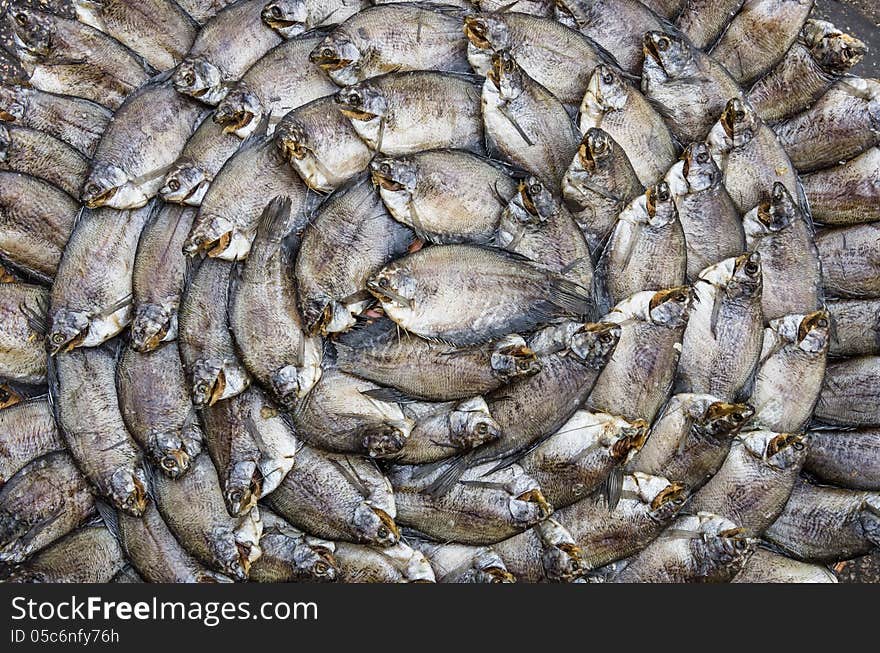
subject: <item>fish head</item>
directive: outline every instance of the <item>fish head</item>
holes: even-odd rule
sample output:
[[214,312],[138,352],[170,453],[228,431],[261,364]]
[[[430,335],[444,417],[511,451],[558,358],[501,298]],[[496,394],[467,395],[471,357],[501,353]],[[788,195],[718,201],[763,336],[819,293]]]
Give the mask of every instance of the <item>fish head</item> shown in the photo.
[[83,188],[81,199],[87,207],[92,208],[114,205],[132,198],[126,197],[130,194],[124,189],[130,189],[128,175],[119,167],[108,163],[95,161]]
[[185,253],[192,256],[202,253],[212,258],[220,258],[224,260],[240,260],[246,258],[251,246],[251,238],[237,227],[230,219],[220,215],[207,216],[200,213],[183,247]]
[[211,105],[216,105],[223,98],[224,92],[222,75],[219,68],[205,58],[199,56],[186,59],[180,63],[172,78],[174,87],[178,92]]
[[12,28],[12,34],[16,45],[22,55],[34,58],[44,58],[49,56],[53,53],[56,34],[55,23],[49,16],[20,4],[14,4],[9,7],[7,14],[7,22]]
[[730,440],[738,434],[743,427],[754,414],[755,410],[751,405],[743,403],[730,403],[718,401],[709,404],[703,414],[696,417],[693,422],[694,426],[700,433],[704,434],[717,441],[723,441]]
[[649,508],[649,514],[653,520],[659,523],[666,523],[678,512],[685,503],[688,497],[687,492],[683,485],[669,480],[664,477],[647,474],[635,471],[632,475],[624,477],[623,487],[624,491],[628,491],[642,503]]
[[146,472],[141,466],[137,466],[133,474],[128,469],[119,469],[111,475],[106,492],[112,503],[127,514],[137,517],[143,516],[149,502],[148,488],[149,488]]
[[263,106],[256,94],[246,85],[246,84],[239,82],[223,99],[218,105],[213,117],[215,123],[222,126],[224,133],[232,133],[241,138],[246,138],[256,130],[264,113]]
[[192,399],[195,406],[199,408],[213,405],[223,397],[227,388],[226,377],[223,360],[211,358],[198,360],[193,367],[192,380]]
[[507,384],[515,379],[528,377],[538,373],[541,369],[541,363],[536,353],[526,345],[525,339],[516,334],[511,334],[496,343],[490,356],[490,362],[493,374]]
[[497,243],[503,247],[507,247],[521,238],[525,232],[537,230],[560,211],[560,205],[546,186],[533,175],[520,181],[518,185],[518,192],[510,200],[502,211],[496,234]]
[[68,352],[81,345],[89,333],[90,321],[88,315],[81,311],[76,311],[65,308],[61,308],[51,315],[51,326],[46,339],[47,350],[50,356],[54,356],[61,352]]
[[469,450],[497,440],[502,436],[502,428],[491,416],[488,406],[482,397],[476,397],[459,403],[450,413],[449,422],[451,439],[463,450]]
[[401,451],[404,447],[413,427],[413,420],[403,419],[401,420],[389,420],[379,425],[365,429],[363,436],[362,445],[370,457],[376,459],[393,457]]
[[610,359],[621,335],[621,325],[605,322],[587,323],[572,334],[569,343],[569,349],[590,367],[596,369],[600,369],[605,366]]
[[471,572],[469,576],[469,582],[480,584],[508,584],[515,583],[515,578],[513,574],[509,572],[502,558],[494,551],[488,548],[482,548],[475,552],[471,562]]
[[781,232],[788,228],[801,215],[800,210],[786,187],[780,182],[775,182],[769,198],[762,201],[744,217],[743,221],[746,235],[750,237],[759,237]]
[[616,436],[610,452],[613,459],[622,464],[630,461],[644,445],[650,433],[650,426],[647,421],[640,419],[628,420],[617,416],[613,426]]
[[309,373],[305,366],[288,365],[278,369],[270,376],[270,389],[277,402],[287,409],[293,408],[297,400],[305,395],[307,391],[313,384],[309,377]]
[[284,159],[291,163],[305,159],[309,155],[311,148],[307,132],[301,123],[289,116],[285,116],[276,127],[274,134],[275,144]]
[[748,453],[768,466],[780,470],[790,469],[801,465],[806,457],[809,438],[805,433],[780,433],[768,431],[753,431],[737,437]]
[[867,496],[861,509],[859,515],[859,523],[866,538],[876,547],[880,547],[880,495],[873,493]]
[[689,191],[695,193],[714,188],[722,183],[722,174],[710,152],[708,144],[704,142],[695,142],[688,145],[682,156],[682,173],[687,183]]
[[547,500],[536,482],[531,478],[518,469],[519,473],[504,486],[508,494],[508,510],[514,521],[524,528],[530,527],[548,518],[553,512],[553,508]]
[[511,101],[520,96],[524,89],[525,81],[523,72],[512,56],[509,50],[501,50],[494,53],[491,60],[491,65],[487,73],[487,78],[492,82],[502,100]]
[[669,185],[666,181],[662,181],[657,184],[647,189],[645,196],[646,203],[645,203],[650,225],[655,228],[665,226],[677,221],[679,217],[678,212]]
[[798,326],[797,337],[798,348],[810,354],[824,354],[827,350],[830,341],[831,331],[831,322],[829,313],[825,310],[819,310],[803,316]]
[[342,89],[334,95],[334,99],[343,114],[353,121],[369,122],[378,118],[384,118],[388,113],[388,103],[381,90],[368,81],[356,84]]
[[200,205],[210,183],[208,176],[201,167],[190,161],[181,161],[174,166],[168,174],[159,193],[163,200],[167,202],[196,206]]
[[844,74],[861,61],[867,52],[867,47],[862,41],[838,30],[834,25],[826,21],[807,19],[801,33],[801,38],[813,58],[823,69],[836,76]]
[[727,283],[727,292],[730,297],[752,297],[759,296],[762,290],[762,270],[760,253],[756,251],[741,255],[734,260],[732,275]]
[[358,537],[365,542],[382,547],[392,547],[400,541],[400,532],[393,518],[385,511],[373,505],[367,500],[358,505],[354,512],[353,519],[353,524]]
[[693,294],[692,288],[688,286],[680,286],[655,292],[649,302],[649,314],[651,323],[671,328],[678,328],[683,326],[687,323]]
[[161,471],[171,478],[180,478],[188,469],[193,459],[201,453],[203,433],[194,419],[185,424],[180,431],[159,431],[150,433],[150,439],[153,443],[151,454]]
[[257,462],[252,460],[238,461],[229,471],[224,483],[224,500],[229,514],[233,516],[243,515],[255,506],[262,493],[262,477]]
[[590,108],[597,114],[603,114],[607,112],[623,109],[627,103],[628,95],[627,86],[621,77],[609,66],[605,64],[600,64],[594,70],[589,80],[583,106]]
[[735,148],[743,147],[754,138],[760,123],[760,119],[756,111],[745,101],[739,98],[732,98],[728,102],[719,120],[725,133]]
[[309,58],[310,62],[318,66],[328,74],[335,83],[342,85],[350,85],[361,81],[360,64],[364,55],[353,40],[342,30],[337,30],[327,35],[310,53]]
[[0,384],[0,410],[16,405],[22,401],[22,396],[7,384]]
[[261,12],[261,20],[283,38],[289,38],[299,35],[306,31],[308,24],[308,8],[305,0],[273,0],[265,5]]
[[603,170],[614,170],[617,166],[616,148],[620,149],[610,135],[602,129],[593,127],[587,130],[581,140],[575,160],[581,171],[594,175]]
[[406,268],[395,262],[386,266],[367,280],[367,290],[377,298],[381,303],[393,305],[402,308],[407,308],[411,306],[416,297],[417,285],[415,278]]
[[399,193],[409,198],[415,190],[418,178],[418,169],[416,164],[410,157],[392,158],[394,157],[377,156],[370,162],[370,170],[372,181],[384,193]]
[[469,43],[469,48],[486,51],[494,51],[507,48],[510,44],[510,31],[506,22],[501,14],[487,13],[475,13],[465,17],[463,29]]
[[7,122],[14,122],[19,121],[24,117],[27,105],[27,92],[22,86],[0,83],[0,121]]
[[169,303],[161,304],[151,303],[137,305],[134,313],[130,330],[130,344],[134,350],[143,353],[151,352],[158,348],[161,343],[175,337],[177,329],[176,307]]
[[541,560],[546,579],[551,582],[562,583],[569,583],[582,576],[587,570],[583,551],[577,544],[569,532],[555,520],[551,518],[535,526],[535,531],[539,535],[542,546]]
[[335,582],[339,575],[339,565],[330,548],[331,544],[305,537],[298,540],[293,550],[292,559],[296,568],[303,576],[307,577],[313,582]]
[[696,63],[692,47],[681,37],[659,31],[649,31],[644,34],[643,45],[645,59],[646,73],[651,74],[657,72],[662,77],[673,79],[678,79],[689,76],[696,70]]

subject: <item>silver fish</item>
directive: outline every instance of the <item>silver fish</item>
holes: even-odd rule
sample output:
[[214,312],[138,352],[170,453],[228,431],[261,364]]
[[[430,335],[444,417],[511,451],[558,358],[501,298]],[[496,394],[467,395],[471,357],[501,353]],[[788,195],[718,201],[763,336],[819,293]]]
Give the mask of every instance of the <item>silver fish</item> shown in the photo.
[[[380,302],[386,314],[407,331],[429,338],[436,338],[457,345],[479,344],[514,332],[530,330],[554,318],[583,315],[589,312],[590,295],[588,291],[555,273],[541,269],[514,255],[497,250],[467,245],[443,245],[423,249],[385,266],[367,281],[366,287]],[[472,270],[482,270],[484,283],[474,284],[470,282]]]
[[483,121],[489,151],[524,169],[554,188],[560,184],[579,145],[580,135],[563,104],[547,89],[526,74],[516,62],[510,52],[505,50],[494,54],[482,91],[482,105]]
[[723,175],[711,155],[707,143],[691,143],[686,147],[681,160],[669,169],[664,179],[669,186],[685,235],[688,278],[693,279],[704,269],[718,262],[741,253],[746,249],[741,217],[723,182]]
[[760,255],[763,281],[762,306],[765,322],[787,315],[808,312],[819,308],[822,279],[819,257],[812,231],[803,214],[784,185],[777,183],[773,187],[770,199],[761,203],[744,216],[743,220],[747,249]]
[[262,20],[282,37],[287,39],[321,26],[343,22],[351,16],[371,5],[367,0],[272,0],[265,5],[262,11]]
[[474,78],[466,75],[428,71],[415,71],[382,75],[342,89],[334,97],[342,112],[350,121],[356,131],[372,150],[389,155],[406,154],[430,149],[443,148],[464,149],[478,153],[483,153],[483,126],[481,118],[479,89]]
[[741,9],[727,27],[717,43],[711,50],[712,57],[727,68],[737,81],[746,85],[771,69],[783,58],[796,39],[814,4],[814,0],[745,0]]
[[76,201],[72,197],[45,181],[21,173],[0,171],[0,257],[16,269],[40,281],[49,282],[54,277],[65,246],[69,238],[80,209]]
[[735,404],[727,403],[712,395],[684,393],[675,395],[671,398],[653,426],[647,441],[627,469],[648,474],[661,474],[680,483],[692,492],[699,488],[715,475],[727,456],[732,441],[755,412],[748,404]]
[[711,155],[722,172],[725,187],[740,213],[745,213],[761,202],[769,199],[771,188],[777,183],[782,183],[792,195],[797,195],[798,189],[796,172],[785,150],[771,128],[765,125],[748,103],[738,98],[733,98],[727,104],[719,120],[708,134],[707,141]]
[[79,218],[62,257],[52,289],[46,345],[51,355],[78,347],[94,347],[112,338],[130,323],[132,312],[132,270],[139,237],[153,209],[149,207],[122,212],[111,209],[85,210]]
[[299,175],[308,187],[320,193],[328,193],[343,185],[348,180],[367,168],[373,155],[332,97],[324,97],[313,101],[287,113],[278,124],[274,133],[274,140],[282,155]]
[[136,517],[142,516],[150,502],[148,474],[142,453],[126,428],[119,406],[118,395],[115,381],[116,354],[108,347],[77,350],[54,357],[49,389],[59,428],[67,448],[90,483],[119,510]]
[[688,287],[676,287],[655,292],[645,291],[637,293],[621,302],[602,319],[620,326],[620,339],[612,357],[602,372],[586,403],[588,408],[632,419],[642,419],[651,422],[671,392],[676,366],[692,300],[692,290]]
[[308,53],[320,42],[320,36],[305,35],[283,42],[270,50],[257,61],[231,89],[218,106],[213,118],[214,122],[223,126],[225,132],[245,138],[254,132],[264,119],[269,121],[270,130],[285,113],[323,96],[332,95],[337,89],[318,66],[307,62]]
[[721,64],[695,48],[683,37],[653,31],[645,34],[644,40],[645,56],[641,85],[642,91],[666,120],[671,131],[681,141],[687,143],[703,139],[722,112],[727,102],[734,97],[743,97],[740,87]]
[[229,320],[237,348],[245,366],[281,405],[288,407],[311,390],[321,376],[321,342],[306,336],[296,302],[296,288],[289,270],[294,255],[283,242],[289,234],[298,232],[305,222],[303,213],[292,209],[289,199],[276,198],[269,203],[260,221],[250,255],[230,291]]
[[47,133],[69,144],[87,156],[91,156],[112,116],[111,112],[103,106],[85,99],[47,93],[23,86],[0,83],[0,120]]
[[807,110],[775,125],[774,130],[793,163],[799,172],[809,172],[843,162],[880,143],[880,80],[846,77],[836,83],[814,104]]
[[163,473],[174,479],[186,474],[193,461],[202,451],[204,435],[190,400],[178,349],[175,343],[168,343],[149,353],[139,353],[130,347],[125,349],[117,368],[117,384],[121,413],[128,430],[143,449],[150,460]]
[[880,433],[880,429],[870,428],[861,430],[839,429],[818,429],[810,431],[810,445],[804,466],[804,470],[821,481],[843,487],[876,491],[880,490]]
[[43,286],[21,283],[12,282],[0,284],[0,349],[3,353],[0,357],[0,378],[17,382],[38,385],[45,383],[47,374],[45,350],[45,340],[46,314],[49,304],[49,293]]
[[362,175],[337,191],[319,206],[303,233],[294,268],[300,308],[306,332],[312,334],[323,334],[345,331],[354,325],[355,317],[373,303],[367,291],[369,280],[390,260],[405,253],[412,240],[412,232],[389,215],[367,177]]
[[749,100],[764,121],[780,120],[806,109],[821,97],[831,85],[862,60],[867,49],[863,42],[841,31],[829,22],[809,18],[804,25],[797,40],[776,67],[754,85],[748,95]]
[[634,293],[646,290],[656,290],[680,285],[685,282],[687,269],[685,236],[669,186],[665,181],[652,187],[622,210],[597,263],[597,292],[601,293],[600,309],[606,311]]
[[880,426],[880,407],[878,407],[878,390],[880,386],[880,356],[865,356],[829,362],[813,416],[819,421],[840,426]]
[[694,515],[684,516],[672,523],[666,531],[633,558],[624,569],[612,577],[612,582],[621,583],[645,582],[664,583],[713,583],[729,581],[741,570],[757,547],[758,540],[745,536],[735,523],[720,516],[704,512]]
[[413,545],[427,558],[434,572],[437,582],[444,583],[492,584],[514,583],[516,579],[507,568],[505,562],[493,548],[453,543],[438,543],[419,539],[413,541]]
[[684,0],[682,10],[675,19],[675,24],[690,40],[698,49],[707,49],[715,43],[742,7],[745,0]]
[[20,562],[39,550],[75,529],[94,514],[95,506],[91,489],[75,465],[70,455],[63,451],[55,451],[30,462],[9,479],[0,490],[0,562]]
[[[660,115],[637,89],[631,86],[610,66],[600,65],[594,70],[580,107],[579,128],[583,134],[592,128],[600,128],[607,132],[625,151],[642,184],[648,186],[657,183],[677,158],[677,147],[668,128]],[[639,51],[641,54],[641,37],[639,36]],[[629,0],[638,5],[637,0]]]
[[789,554],[798,559],[814,562],[831,562],[863,555],[876,548],[880,539],[880,494],[813,485],[801,480],[795,487],[784,511],[766,533],[766,538]]
[[339,581],[345,583],[436,583],[436,576],[427,558],[419,551],[402,542],[389,547],[379,548],[337,540],[334,554],[339,564]]
[[210,113],[201,122],[184,146],[178,158],[170,168],[159,191],[160,196],[164,201],[194,206],[200,206],[210,185],[225,163],[242,146],[242,141],[233,134],[227,134],[222,127],[213,121],[213,117]]
[[234,3],[237,0],[175,0],[179,6],[183,9],[200,25],[204,24],[220,11],[227,6]]
[[830,225],[839,225],[865,222],[880,221],[880,186],[875,182],[880,176],[880,148],[875,146],[855,158],[840,165],[801,176],[804,192],[815,220]]
[[396,501],[389,482],[371,462],[356,457],[325,453],[304,445],[297,453],[294,468],[268,500],[271,507],[294,525],[320,537],[365,543],[384,548],[399,544],[400,534],[395,519],[397,514]]
[[0,170],[10,170],[24,173],[41,178],[51,183],[73,196],[78,196],[87,175],[88,165],[87,159],[73,147],[46,133],[12,123],[7,126],[0,122]]
[[249,579],[253,582],[336,582],[340,574],[339,564],[334,555],[336,543],[307,535],[294,527],[264,506],[259,507],[262,524],[262,532],[259,543],[262,555],[250,564]]
[[880,250],[877,246],[880,239],[880,223],[873,223],[824,230],[817,234],[816,243],[822,268],[824,290],[833,296],[859,298],[880,296]]
[[180,63],[192,44],[197,34],[197,26],[187,13],[173,0],[148,0],[138,3],[136,8],[131,3],[119,0],[74,0],[73,4],[78,20],[112,37],[141,55],[148,64],[160,71],[169,69]]
[[61,440],[51,407],[46,399],[33,399],[6,406],[0,411],[0,488],[21,469],[33,460],[65,447]]
[[241,0],[226,6],[209,19],[201,28],[186,56],[176,69],[172,77],[174,86],[179,92],[210,105],[217,105],[227,93],[230,83],[238,80],[258,60],[269,50],[280,43],[282,39],[262,21],[261,14],[267,0]]
[[880,299],[841,299],[828,301],[826,307],[830,314],[834,328],[829,347],[829,356],[855,356],[871,354],[880,354]]
[[766,431],[754,431],[736,436],[727,457],[716,474],[699,490],[692,496],[688,508],[697,511],[711,511],[736,522],[747,536],[756,536],[762,533],[776,518],[785,506],[806,457],[806,449],[809,445],[808,436]]
[[584,134],[577,151],[562,180],[562,191],[565,201],[582,231],[593,254],[597,257],[601,245],[613,227],[620,211],[639,195],[645,192],[631,163],[622,148],[603,129],[591,128]]
[[195,129],[204,112],[204,108],[179,94],[167,83],[146,85],[131,95],[114,115],[95,152],[89,175],[83,188],[81,199],[90,208],[105,206],[120,209],[137,208],[143,206],[160,191],[168,169],[180,154],[186,141]]
[[[755,409],[754,424],[781,432],[795,432],[804,428],[812,413],[821,389],[825,372],[831,325],[828,312],[821,310],[805,315],[791,315],[771,320],[764,332],[763,346],[749,402]],[[797,387],[792,386],[792,379],[797,379]]]
[[497,164],[468,152],[457,150],[434,150],[398,157],[375,157],[370,164],[371,176],[386,207],[395,219],[416,231],[419,237],[439,244],[458,243],[488,244],[495,235],[505,204],[516,193],[516,182]]
[[391,72],[422,70],[453,72],[468,72],[467,42],[462,36],[462,12],[450,7],[442,8],[406,3],[396,3],[369,7],[349,17],[318,43],[311,52],[310,61],[321,67],[334,82],[340,86],[351,85],[369,78]]
[[42,91],[81,97],[116,110],[127,96],[147,81],[149,73],[141,59],[116,40],[91,27],[70,19],[16,4],[7,21],[12,30],[16,52],[28,76],[28,84]]
[[694,286],[695,300],[683,338],[677,385],[678,391],[714,394],[725,401],[730,401],[739,396],[751,377],[759,361],[763,331],[761,258],[757,252],[725,260],[702,271]]
[[179,314],[179,332],[178,337],[181,356],[187,376],[193,402],[196,408],[213,405],[222,399],[234,397],[248,388],[252,379],[236,356],[232,335],[229,331],[227,309],[227,294],[232,265],[225,261],[205,259],[195,273],[182,299]]
[[757,549],[742,569],[730,582],[737,583],[797,583],[801,584],[810,583],[838,583],[837,578],[830,570],[823,566],[803,563],[773,552],[762,547]]
[[586,570],[584,562],[584,553],[567,529],[554,519],[550,518],[525,532],[493,545],[493,549],[502,559],[508,571],[516,581],[532,583],[540,582],[569,583],[581,578]]
[[132,285],[134,309],[132,319],[130,340],[132,348],[141,352],[149,352],[159,347],[161,343],[176,339],[178,330],[177,315],[190,264],[181,248],[195,218],[195,210],[171,204],[163,204],[157,208],[144,228],[138,243],[132,275]]

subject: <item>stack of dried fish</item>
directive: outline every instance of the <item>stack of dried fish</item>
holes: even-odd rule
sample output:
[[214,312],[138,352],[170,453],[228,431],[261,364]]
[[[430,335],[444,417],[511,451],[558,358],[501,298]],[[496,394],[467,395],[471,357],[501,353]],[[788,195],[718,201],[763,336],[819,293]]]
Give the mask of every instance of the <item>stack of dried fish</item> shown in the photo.
[[0,85],[0,563],[13,581],[274,582],[835,582],[827,564],[868,553],[880,541],[880,82],[850,75],[867,50],[861,40],[811,16],[813,0],[558,0],[392,3],[364,0],[77,0],[5,3],[4,27],[24,78]]

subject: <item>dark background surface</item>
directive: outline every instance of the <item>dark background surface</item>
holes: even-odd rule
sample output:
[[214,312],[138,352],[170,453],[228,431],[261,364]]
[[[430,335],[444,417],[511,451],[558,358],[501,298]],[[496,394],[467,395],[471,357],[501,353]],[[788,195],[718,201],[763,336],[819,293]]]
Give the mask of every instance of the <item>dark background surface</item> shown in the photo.
[[[869,52],[863,61],[853,72],[858,75],[874,77],[880,76],[880,0],[818,0],[812,16],[828,20],[841,29],[864,41],[869,47]],[[880,583],[880,552],[876,551],[872,554],[855,560],[838,563],[832,568],[842,582],[865,582]],[[69,0],[18,0],[23,4],[38,7],[66,15],[73,15]],[[0,47],[0,80],[16,76],[15,64],[11,56]],[[4,18],[0,25],[0,45],[10,51],[11,37]],[[4,14],[11,0],[0,0],[0,13]]]

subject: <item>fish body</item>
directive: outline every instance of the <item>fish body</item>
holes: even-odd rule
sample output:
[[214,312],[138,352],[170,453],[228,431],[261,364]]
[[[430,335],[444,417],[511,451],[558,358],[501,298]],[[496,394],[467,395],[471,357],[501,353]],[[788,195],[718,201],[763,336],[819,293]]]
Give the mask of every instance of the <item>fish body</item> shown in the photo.
[[880,489],[880,456],[880,431],[876,427],[858,430],[844,429],[815,429],[810,432],[810,446],[804,466],[805,471],[822,481],[833,485],[855,489],[876,491]]
[[880,297],[880,229],[880,223],[870,223],[823,230],[817,234],[816,243],[822,267],[822,281],[826,292],[832,296],[857,298]]
[[25,127],[17,126],[14,122],[7,125],[0,122],[0,169],[24,173],[38,177],[53,184],[73,197],[78,196],[86,177],[88,166],[88,160],[73,147],[61,140],[44,132]]
[[878,404],[877,395],[880,379],[880,356],[863,356],[829,362],[818,398],[814,415],[819,421],[840,426],[880,426],[880,408]]
[[845,225],[864,222],[880,221],[880,186],[876,183],[880,175],[880,148],[874,146],[855,158],[836,166],[801,176],[804,192],[809,204],[814,220],[829,225]]
[[21,283],[2,283],[0,287],[0,355],[0,378],[27,384],[42,385],[46,380],[45,332],[44,330],[49,299],[48,291],[43,286]]
[[64,445],[61,440],[51,407],[46,399],[35,399],[18,403],[14,405],[5,407],[0,412],[0,488],[21,469],[33,460],[57,450],[63,449]]

